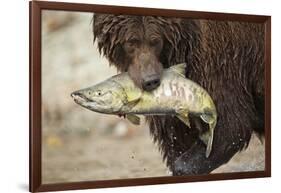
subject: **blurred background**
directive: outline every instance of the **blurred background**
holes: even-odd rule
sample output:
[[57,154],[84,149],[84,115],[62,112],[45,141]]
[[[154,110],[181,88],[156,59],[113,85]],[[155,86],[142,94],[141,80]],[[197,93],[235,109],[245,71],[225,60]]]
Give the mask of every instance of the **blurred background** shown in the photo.
[[[143,119],[141,126],[136,126],[125,120],[116,116],[100,114],[88,110],[74,103],[69,94],[73,91],[93,85],[117,73],[115,67],[110,67],[106,59],[100,56],[96,47],[93,43],[92,26],[92,14],[88,13],[42,10],[42,136],[43,140],[42,147],[42,184],[51,183],[103,180],[126,178],[150,177],[171,175],[162,160],[160,153],[150,137],[148,127]],[[213,172],[230,172],[264,170],[264,146],[254,135],[247,150],[236,155],[229,163],[219,168]]]

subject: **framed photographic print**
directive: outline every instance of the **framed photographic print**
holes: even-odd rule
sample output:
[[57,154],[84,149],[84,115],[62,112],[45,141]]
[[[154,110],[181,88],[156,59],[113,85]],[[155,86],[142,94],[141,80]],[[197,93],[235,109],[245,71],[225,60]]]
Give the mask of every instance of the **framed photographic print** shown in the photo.
[[113,6],[35,1],[30,1],[30,10],[30,191],[50,191],[140,185],[266,177],[271,177],[271,16],[234,14]]

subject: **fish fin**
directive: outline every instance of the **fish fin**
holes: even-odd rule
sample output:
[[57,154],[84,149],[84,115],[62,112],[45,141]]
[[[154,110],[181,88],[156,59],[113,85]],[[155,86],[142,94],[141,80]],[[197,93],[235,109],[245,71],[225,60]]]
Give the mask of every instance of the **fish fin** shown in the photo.
[[177,73],[182,75],[185,76],[186,70],[186,63],[182,63],[175,65],[169,68],[175,72],[177,72]]
[[213,118],[213,116],[209,114],[201,114],[200,117],[204,122],[210,124],[208,123],[212,122]]
[[128,103],[134,102],[139,100],[141,98],[142,94],[141,92],[127,92],[127,99]]
[[187,117],[180,115],[176,115],[178,119],[179,118],[184,124],[185,122],[185,126],[186,125],[190,128],[191,128],[189,119],[188,115]]
[[213,139],[212,135],[210,131],[208,131],[204,133],[199,136],[199,137],[203,142],[206,146],[206,148],[205,157],[208,158],[211,152],[212,148],[212,143]]
[[190,122],[188,114],[188,111],[183,109],[180,109],[176,111],[177,115],[176,116],[190,128],[191,128]]
[[200,118],[201,117],[203,121],[209,124],[209,130],[206,132],[200,135],[200,139],[205,143],[207,147],[206,150],[206,155],[205,153],[206,158],[208,158],[211,152],[212,148],[214,133],[214,129],[216,125],[216,118],[214,121],[213,117],[209,116],[202,116],[201,114]]
[[137,99],[129,101],[128,101],[127,105],[126,103],[127,108],[131,109],[132,108],[140,101],[140,98],[137,98]]
[[136,125],[140,125],[140,117],[137,116],[132,114],[127,114],[126,117],[130,122]]

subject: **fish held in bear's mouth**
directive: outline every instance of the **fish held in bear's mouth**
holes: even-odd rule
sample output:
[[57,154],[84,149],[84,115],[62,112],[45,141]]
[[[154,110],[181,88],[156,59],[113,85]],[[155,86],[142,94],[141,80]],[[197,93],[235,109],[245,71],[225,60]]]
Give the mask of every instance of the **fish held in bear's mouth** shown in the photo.
[[206,154],[208,158],[211,152],[215,126],[217,122],[217,113],[215,105],[211,97],[206,90],[196,83],[186,78],[185,73],[186,63],[176,65],[164,70],[161,76],[161,83],[159,87],[149,92],[143,90],[137,87],[127,73],[122,73],[114,76],[96,85],[80,90],[73,92],[71,95],[76,103],[86,108],[96,112],[108,114],[122,115],[135,124],[139,124],[141,119],[135,114],[150,115],[175,115],[190,128],[189,114],[199,117],[201,120],[209,125],[208,131],[201,132],[199,137],[207,145]]

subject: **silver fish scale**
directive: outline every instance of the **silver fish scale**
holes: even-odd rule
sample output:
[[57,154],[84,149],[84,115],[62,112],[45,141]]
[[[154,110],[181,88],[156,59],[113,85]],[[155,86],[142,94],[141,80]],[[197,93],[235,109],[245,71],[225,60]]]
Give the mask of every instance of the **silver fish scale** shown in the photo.
[[193,82],[181,76],[174,72],[168,71],[170,72],[165,72],[162,77],[161,84],[158,88],[153,91],[152,94],[156,99],[158,104],[163,106],[164,109],[167,103],[170,105],[173,104],[170,108],[175,108],[176,106],[180,106],[184,108],[189,109],[189,111],[197,111],[201,109],[203,104],[203,101],[202,96],[206,96],[206,91],[202,90],[200,86]]

